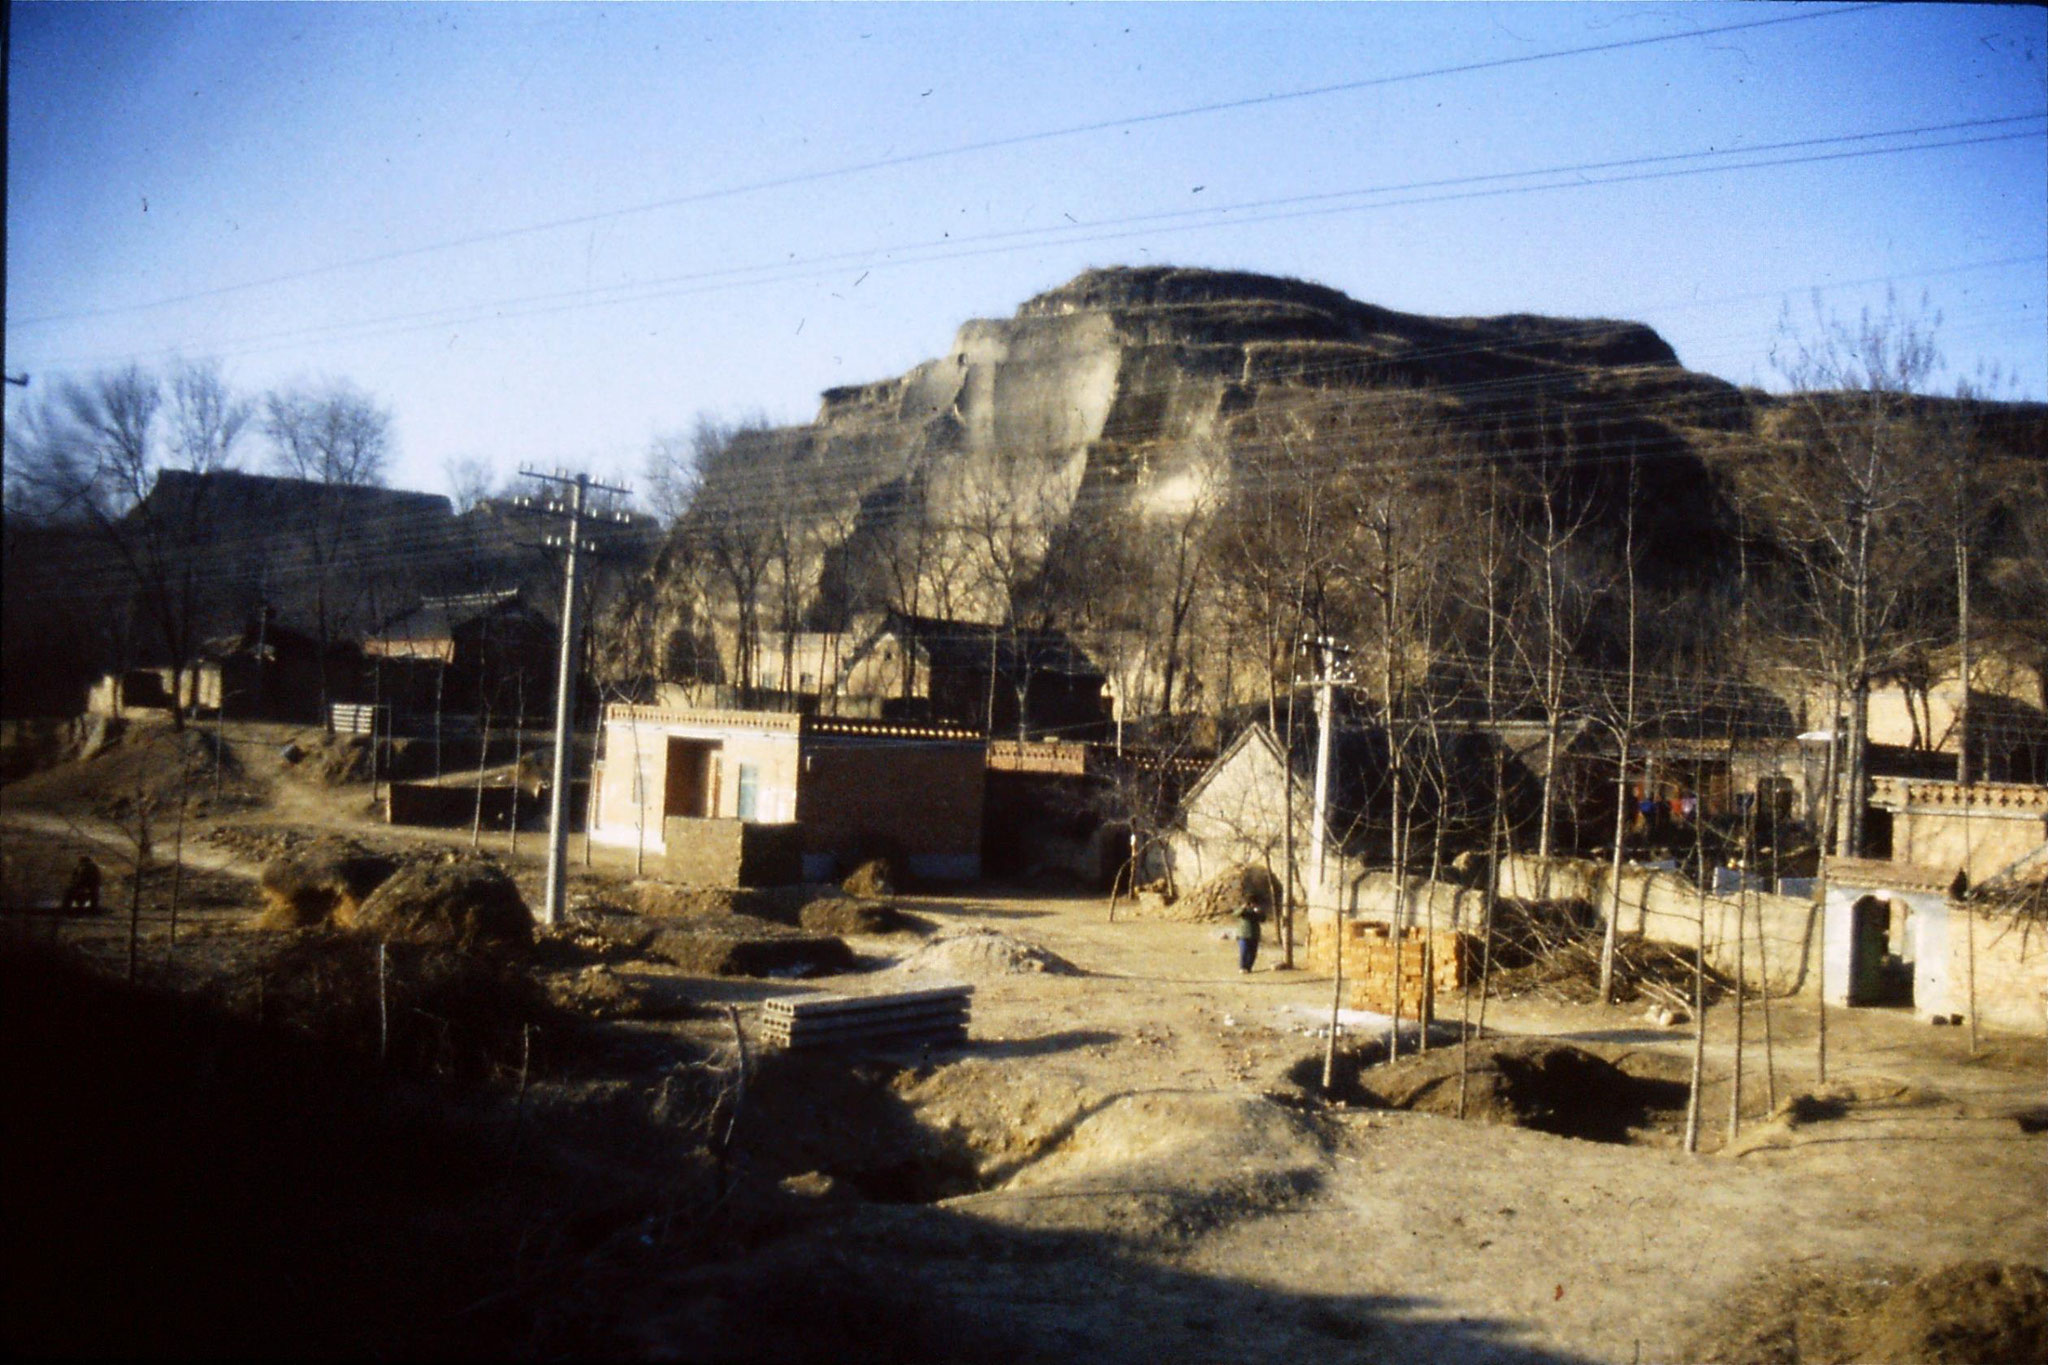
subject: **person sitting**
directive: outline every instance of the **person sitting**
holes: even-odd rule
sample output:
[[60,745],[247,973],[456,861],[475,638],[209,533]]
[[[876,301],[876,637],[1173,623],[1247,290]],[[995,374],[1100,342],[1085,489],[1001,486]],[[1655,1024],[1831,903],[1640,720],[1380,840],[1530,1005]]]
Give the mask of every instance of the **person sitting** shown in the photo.
[[89,856],[81,855],[73,872],[63,903],[64,909],[70,913],[92,914],[99,912],[102,880],[100,868]]

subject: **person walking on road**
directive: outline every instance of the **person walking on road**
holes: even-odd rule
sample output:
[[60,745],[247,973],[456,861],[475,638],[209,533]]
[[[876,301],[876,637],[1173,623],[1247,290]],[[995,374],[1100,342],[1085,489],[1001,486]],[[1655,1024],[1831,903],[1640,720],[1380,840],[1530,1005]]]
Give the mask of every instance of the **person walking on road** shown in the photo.
[[1253,969],[1260,943],[1262,930],[1260,913],[1256,905],[1247,902],[1237,912],[1235,936],[1238,944],[1240,973],[1250,973]]

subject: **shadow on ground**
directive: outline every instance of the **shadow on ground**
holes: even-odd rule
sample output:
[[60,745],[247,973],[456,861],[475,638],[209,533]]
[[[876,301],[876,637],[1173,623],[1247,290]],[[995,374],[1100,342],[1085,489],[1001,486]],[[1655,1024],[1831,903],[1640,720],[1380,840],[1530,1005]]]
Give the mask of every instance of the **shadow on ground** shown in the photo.
[[[370,1065],[202,1005],[110,982],[66,958],[16,949],[0,954],[0,1081],[17,1098],[0,1121],[0,1211],[10,1232],[0,1256],[0,1348],[9,1356],[671,1356],[715,1360],[1155,1361],[1162,1359],[1424,1359],[1566,1365],[1574,1358],[1518,1346],[1507,1323],[1426,1319],[1438,1308],[1425,1298],[1293,1294],[1166,1264],[1158,1236],[1003,1227],[938,1201],[981,1183],[955,1136],[920,1129],[888,1066],[855,1076],[842,1064],[785,1061],[764,1067],[749,1090],[740,1150],[688,1185],[676,1177],[678,1142],[701,1129],[670,1126],[630,1076],[606,1079],[568,1122],[514,1100],[510,1083],[463,1087],[394,1082]],[[1076,1029],[1017,1046],[1079,1047],[1095,1036]]]

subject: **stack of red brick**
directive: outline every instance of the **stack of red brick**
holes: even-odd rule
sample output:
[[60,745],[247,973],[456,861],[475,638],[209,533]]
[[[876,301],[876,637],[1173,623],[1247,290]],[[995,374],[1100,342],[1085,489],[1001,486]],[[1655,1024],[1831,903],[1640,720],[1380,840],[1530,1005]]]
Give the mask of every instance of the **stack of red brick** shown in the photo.
[[[1342,969],[1346,980],[1346,1007],[1386,1014],[1396,1013],[1396,984],[1398,980],[1398,1013],[1407,1018],[1430,1018],[1437,993],[1462,990],[1469,980],[1477,954],[1477,937],[1457,931],[1429,932],[1415,925],[1402,930],[1397,939],[1385,923],[1345,920]],[[1323,933],[1312,936],[1309,955],[1312,967],[1322,971],[1336,970],[1335,935]]]

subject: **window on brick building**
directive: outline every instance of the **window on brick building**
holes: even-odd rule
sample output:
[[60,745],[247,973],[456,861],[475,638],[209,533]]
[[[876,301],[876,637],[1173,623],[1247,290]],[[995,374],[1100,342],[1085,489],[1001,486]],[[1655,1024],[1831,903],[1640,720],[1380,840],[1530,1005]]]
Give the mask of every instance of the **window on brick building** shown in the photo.
[[741,820],[748,821],[757,819],[758,799],[758,767],[753,764],[742,763],[737,766],[737,817]]

